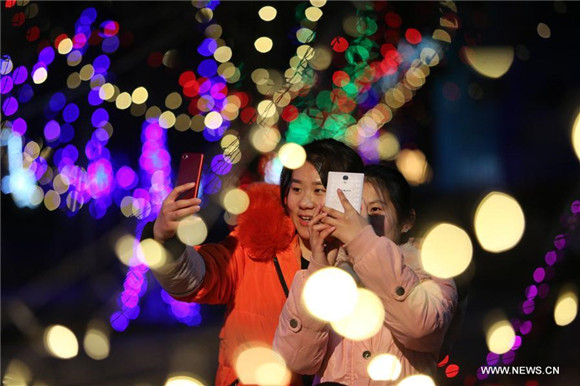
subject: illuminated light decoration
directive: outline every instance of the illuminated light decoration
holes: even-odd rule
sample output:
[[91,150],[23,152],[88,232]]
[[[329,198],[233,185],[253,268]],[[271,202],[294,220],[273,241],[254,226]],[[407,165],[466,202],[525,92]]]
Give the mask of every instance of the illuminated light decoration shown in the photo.
[[50,355],[62,359],[70,359],[77,356],[79,347],[77,339],[73,332],[69,329],[61,325],[53,325],[46,329],[43,336],[44,346]]
[[421,33],[417,30],[413,28],[409,28],[405,33],[405,37],[408,42],[415,45],[421,43],[422,39]]
[[48,142],[52,142],[58,139],[60,135],[61,129],[59,123],[56,121],[52,120],[48,122],[47,122],[44,128],[44,136]]
[[153,52],[148,55],[147,60],[147,65],[154,68],[158,67],[162,65],[163,55],[161,52]]
[[266,22],[271,21],[275,19],[277,15],[277,11],[274,7],[270,6],[263,6],[258,12],[258,14],[261,19]]
[[211,77],[215,75],[217,71],[218,66],[215,60],[211,59],[205,59],[199,64],[197,69],[199,74],[205,77]]
[[116,35],[119,31],[119,24],[115,21],[109,20],[101,23],[99,29],[99,36],[104,37],[111,37]]
[[213,12],[211,8],[202,8],[196,13],[195,17],[196,21],[202,24],[203,24],[207,23],[211,21],[213,17]]
[[0,82],[0,86],[1,94],[5,94],[9,93],[12,89],[14,84],[12,78],[13,77],[5,76],[1,78]]
[[462,229],[454,225],[446,223],[441,223],[430,229],[425,236],[422,246],[420,259],[422,265],[425,270],[434,276],[442,278],[450,278],[458,275],[465,271],[469,265],[471,261],[473,253],[473,248],[468,234]]
[[232,52],[231,48],[226,46],[223,46],[216,49],[213,55],[215,60],[221,63],[222,63],[226,62],[230,60],[232,56]]
[[202,244],[205,240],[208,234],[208,230],[206,225],[202,218],[194,215],[195,216],[189,216],[180,221],[177,231],[177,236],[181,242],[187,245],[192,246],[198,245]]
[[454,364],[450,364],[445,370],[445,374],[447,378],[452,378],[456,377],[459,373],[459,366]]
[[13,84],[18,85],[23,83],[27,80],[28,76],[28,71],[25,66],[20,66],[16,68],[15,68],[12,74],[12,78]]
[[357,301],[358,295],[356,284],[351,276],[343,270],[333,267],[318,270],[307,279],[302,294],[302,301],[309,313],[318,319],[326,321],[337,321],[349,315],[354,309]]
[[418,375],[412,375],[405,378],[396,385],[398,386],[434,386],[436,385],[432,378],[426,375],[420,374],[416,374]]
[[393,381],[399,378],[402,368],[401,364],[397,357],[391,354],[380,354],[373,357],[369,363],[367,367],[367,372],[369,376],[372,380],[379,381]]
[[580,159],[580,113],[579,113],[576,118],[572,128],[571,137],[571,139],[572,145],[578,159],[579,161]]
[[327,0],[310,0],[311,5],[315,7],[322,7],[326,4]]
[[506,320],[501,320],[492,324],[486,332],[486,342],[489,350],[494,353],[500,355],[509,351],[513,346],[515,342],[515,332],[510,322]]
[[118,36],[114,35],[116,36],[111,36],[104,39],[103,38],[102,45],[102,51],[109,54],[114,52],[119,48],[120,42]]
[[199,380],[193,376],[189,374],[183,374],[179,373],[170,375],[164,384],[164,386],[202,386],[208,383]]
[[201,44],[198,46],[197,51],[200,55],[207,57],[212,56],[218,48],[218,46],[216,40],[212,38],[208,38],[203,40]]
[[103,108],[99,108],[94,111],[91,117],[91,123],[95,128],[99,128],[103,127],[107,122],[108,124],[109,117],[107,110]]
[[564,326],[568,325],[574,321],[578,313],[578,300],[577,289],[573,284],[568,284],[561,289],[556,302],[553,313],[555,323],[559,326]]
[[305,15],[308,20],[312,22],[316,22],[322,17],[323,13],[318,7],[310,7],[305,10]]
[[362,288],[358,288],[358,295],[355,306],[350,314],[338,320],[331,322],[331,325],[335,332],[351,340],[359,341],[371,338],[379,332],[384,322],[385,312],[384,307],[379,297],[370,290]]
[[73,44],[73,48],[78,50],[84,48],[87,42],[87,37],[85,34],[81,33],[77,33],[73,38],[72,40]]
[[505,47],[463,47],[461,51],[465,59],[472,69],[483,76],[495,79],[499,78],[505,74],[511,67],[514,57],[514,49],[510,46]]
[[43,63],[46,66],[50,65],[53,61],[55,57],[55,53],[53,48],[50,46],[48,46],[41,50],[41,51],[38,56],[39,63]]
[[119,94],[116,99],[115,101],[116,107],[120,110],[128,109],[132,102],[131,96],[128,92],[124,92],[120,94]]
[[79,75],[78,72],[72,72],[67,78],[67,82],[66,80],[67,86],[68,88],[73,89],[77,88],[81,83],[81,80]]
[[26,133],[27,129],[27,124],[25,120],[21,118],[16,118],[12,123],[12,132],[21,136],[22,136]]
[[110,345],[109,338],[108,334],[103,326],[96,327],[89,327],[87,331],[83,340],[83,346],[85,351],[90,358],[96,360],[101,360],[106,359],[109,355],[110,349]]
[[[56,44],[56,41],[55,44],[57,47],[59,54],[64,55],[68,54],[73,48],[73,43],[71,39],[67,37],[66,37]],[[58,37],[57,40],[58,42]]]
[[222,154],[217,154],[219,155],[214,156],[211,163],[211,168],[214,173],[218,175],[223,175],[227,174],[231,171],[232,167],[231,163],[227,162]]
[[73,103],[70,103],[64,107],[62,114],[63,118],[64,121],[69,123],[73,122],[77,120],[79,116],[79,109],[77,105]]
[[9,55],[3,55],[1,59],[0,72],[1,75],[8,75],[13,69],[13,63]]
[[144,87],[138,87],[132,92],[131,97],[133,103],[138,104],[142,104],[146,102],[148,98],[148,92],[146,88]]
[[254,46],[257,51],[261,53],[265,53],[269,52],[272,48],[273,46],[273,42],[270,38],[266,37],[260,37],[254,42]]
[[521,239],[523,235],[525,227],[525,220],[523,211],[517,201],[512,197],[504,193],[498,192],[491,192],[481,201],[476,210],[474,221],[474,227],[477,238],[483,249],[490,252],[499,253],[513,248]]
[[224,208],[230,213],[234,215],[238,215],[244,213],[247,209],[250,203],[249,195],[244,191],[238,188],[236,188],[228,191],[224,194],[222,203]]
[[250,347],[243,350],[240,347],[234,356],[234,367],[236,374],[242,383],[247,384],[260,384],[275,385],[288,384],[291,379],[291,373],[287,368],[284,359],[270,348],[262,346],[258,343],[254,344],[250,342],[243,346]]
[[59,92],[56,92],[51,98],[49,102],[49,106],[52,111],[60,111],[64,107],[66,103],[66,99],[63,93]]
[[547,39],[551,37],[551,31],[548,25],[544,23],[539,23],[537,26],[537,32],[539,36],[545,39]]
[[393,12],[389,12],[385,14],[385,21],[388,27],[392,28],[396,28],[395,29],[400,27],[402,23],[402,21],[401,17],[397,14]]
[[42,83],[46,80],[48,75],[47,70],[45,67],[40,66],[33,70],[32,75],[33,82],[36,84],[40,84]]
[[94,59],[92,66],[95,74],[102,74],[106,73],[110,66],[110,60],[108,56],[106,55],[101,55],[97,57]]

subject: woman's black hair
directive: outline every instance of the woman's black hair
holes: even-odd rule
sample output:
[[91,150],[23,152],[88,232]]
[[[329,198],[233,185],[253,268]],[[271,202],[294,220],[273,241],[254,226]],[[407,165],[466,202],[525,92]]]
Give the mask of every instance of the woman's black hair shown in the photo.
[[[306,161],[311,163],[317,171],[325,188],[329,171],[350,172],[363,172],[364,165],[359,155],[351,148],[341,142],[331,138],[325,139],[315,140],[303,146],[306,153]],[[289,191],[292,180],[292,174],[293,170],[285,167],[281,171],[280,184],[281,203],[285,207],[286,205],[286,198]]]
[[404,176],[396,168],[383,164],[366,165],[364,171],[365,177],[365,181],[371,183],[375,188],[379,194],[385,191],[389,193],[390,199],[394,206],[397,214],[397,218],[400,224],[414,221],[415,213],[412,205],[411,188]]

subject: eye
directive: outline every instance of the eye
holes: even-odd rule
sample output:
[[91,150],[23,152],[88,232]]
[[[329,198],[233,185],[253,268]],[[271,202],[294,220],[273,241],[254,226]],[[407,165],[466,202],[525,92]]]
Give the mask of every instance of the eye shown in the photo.
[[315,193],[318,194],[325,194],[326,192],[327,191],[323,188],[317,188],[316,190],[315,188]]
[[295,193],[299,193],[301,190],[301,188],[297,187],[291,187],[291,191]]
[[382,210],[382,208],[378,206],[374,206],[369,209],[371,214],[374,213],[380,213]]

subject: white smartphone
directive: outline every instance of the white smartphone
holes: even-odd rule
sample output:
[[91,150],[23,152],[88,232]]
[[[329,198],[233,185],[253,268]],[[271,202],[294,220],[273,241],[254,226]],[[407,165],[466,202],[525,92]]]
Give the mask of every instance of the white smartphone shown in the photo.
[[328,174],[327,183],[325,205],[344,213],[344,210],[337,193],[337,189],[341,189],[352,206],[360,213],[362,204],[362,196],[364,181],[364,173],[355,173],[330,171]]

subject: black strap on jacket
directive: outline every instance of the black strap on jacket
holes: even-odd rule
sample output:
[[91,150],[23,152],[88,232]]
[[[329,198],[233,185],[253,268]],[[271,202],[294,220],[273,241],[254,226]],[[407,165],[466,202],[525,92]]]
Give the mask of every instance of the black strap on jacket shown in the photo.
[[280,264],[276,256],[273,258],[278,276],[280,282],[286,298],[288,297],[289,293],[288,287],[286,283],[281,269]]

